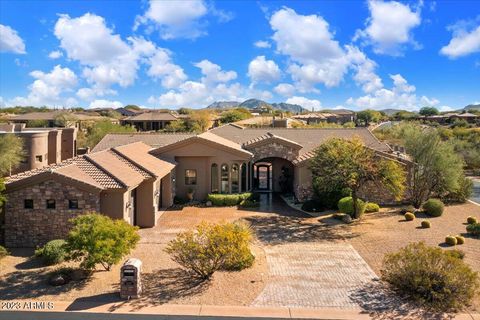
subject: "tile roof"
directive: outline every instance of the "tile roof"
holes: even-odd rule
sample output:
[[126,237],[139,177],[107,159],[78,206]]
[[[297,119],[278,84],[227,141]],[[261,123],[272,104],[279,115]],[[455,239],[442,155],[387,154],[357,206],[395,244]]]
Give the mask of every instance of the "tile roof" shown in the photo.
[[300,151],[300,155],[311,151],[324,142],[329,139],[335,137],[339,138],[350,139],[356,136],[360,138],[367,146],[379,151],[388,152],[392,151],[387,144],[381,142],[366,128],[243,128],[237,125],[225,125],[213,129],[208,132],[210,132],[240,144],[253,140],[265,135],[269,132],[274,135],[295,142],[303,147]]
[[150,112],[147,112],[132,116],[129,117],[124,119],[126,121],[173,121],[178,119],[178,117],[174,115],[169,112],[165,112],[154,111]]
[[251,153],[244,149],[237,143],[230,140],[224,138],[220,136],[208,131],[198,135],[197,137],[203,139],[222,145],[223,145],[241,152],[244,153]]
[[152,133],[124,133],[108,134],[94,147],[92,151],[96,152],[111,148],[128,144],[136,142],[142,142],[152,147],[152,148],[156,148],[171,144],[191,137],[196,135],[193,133],[165,133],[156,132]]
[[131,145],[127,145],[116,149],[109,149],[76,157],[53,165],[20,173],[6,178],[5,182],[7,189],[11,186],[18,185],[26,179],[38,177],[50,174],[54,176],[60,176],[66,179],[72,180],[78,183],[87,185],[99,190],[112,189],[121,189],[135,186],[147,179],[154,177],[162,177],[169,173],[174,167],[174,164],[165,161],[157,158],[149,154],[150,147],[140,142]]

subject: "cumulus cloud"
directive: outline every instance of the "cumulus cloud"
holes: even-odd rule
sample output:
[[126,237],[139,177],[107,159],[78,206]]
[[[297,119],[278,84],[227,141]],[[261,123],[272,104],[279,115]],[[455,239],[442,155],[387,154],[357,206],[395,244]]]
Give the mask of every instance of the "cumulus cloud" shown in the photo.
[[447,28],[449,30],[453,32],[452,38],[449,43],[445,46],[441,48],[440,53],[452,59],[454,59],[474,53],[480,52],[480,25],[474,26],[469,28],[470,23],[462,21],[462,22],[456,24]]
[[411,33],[414,28],[420,25],[421,21],[420,10],[419,8],[415,11],[407,5],[395,1],[369,0],[368,5],[370,12],[370,16],[367,20],[367,25],[366,29],[357,31],[354,39],[363,39],[368,43],[372,45],[375,53],[380,54],[395,55],[393,56],[401,55],[404,48],[409,43],[414,45],[417,49],[419,46],[415,41]]
[[263,82],[270,83],[278,80],[281,76],[281,72],[279,66],[272,60],[266,60],[265,56],[258,56],[249,63],[248,71],[248,75],[253,83]]
[[61,51],[57,50],[50,52],[48,56],[51,59],[57,59],[63,56],[63,53]]
[[0,52],[8,52],[20,54],[26,54],[25,48],[25,44],[18,34],[17,31],[8,26],[0,24]]
[[187,78],[187,76],[182,68],[171,61],[171,52],[165,49],[158,48],[152,57],[149,58],[150,67],[147,72],[147,74],[155,78],[161,79],[162,86],[166,88],[173,88],[179,85],[184,82]]
[[271,46],[270,42],[266,41],[256,41],[254,44],[255,47],[260,48],[270,48]]
[[424,96],[418,98],[415,93],[416,89],[415,86],[409,84],[405,78],[399,74],[390,75],[393,85],[391,89],[381,88],[359,98],[349,98],[347,102],[350,106],[354,106],[360,109],[374,109],[397,108],[409,110],[416,110],[420,106],[436,106],[439,102],[437,99]]
[[201,80],[202,83],[209,84],[223,82],[228,82],[237,78],[237,73],[234,71],[223,71],[220,66],[209,61],[206,59],[194,64],[194,65],[200,69],[203,76]]
[[99,99],[93,101],[89,104],[88,108],[119,108],[124,106],[124,104],[119,101],[114,101]]
[[29,93],[27,97],[16,97],[8,104],[13,105],[19,105],[23,106],[30,105],[36,106],[51,105],[65,105],[69,106],[76,103],[76,100],[72,98],[67,98],[62,95],[63,93],[72,91],[75,86],[77,85],[78,79],[74,72],[68,68],[63,68],[59,65],[57,65],[48,73],[37,70],[31,72],[30,74],[35,80],[29,87]]
[[319,100],[313,99],[309,99],[305,97],[299,96],[294,96],[286,100],[286,103],[295,104],[299,105],[307,109],[312,110],[317,110],[321,109],[321,103]]
[[286,83],[281,83],[276,86],[273,89],[276,93],[286,97],[290,97],[291,96],[295,93],[296,89],[292,84]]

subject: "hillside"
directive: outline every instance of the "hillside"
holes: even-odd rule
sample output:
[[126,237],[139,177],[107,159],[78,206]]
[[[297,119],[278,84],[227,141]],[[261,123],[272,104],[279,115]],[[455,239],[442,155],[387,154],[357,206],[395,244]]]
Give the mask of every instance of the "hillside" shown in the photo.
[[467,106],[462,109],[464,110],[475,110],[480,111],[480,104],[470,104],[472,105],[467,105]]
[[249,99],[240,103],[235,101],[217,101],[209,105],[206,109],[220,109],[237,107],[241,107],[252,110],[253,109],[258,109],[263,107],[270,108],[277,110],[289,111],[293,113],[298,113],[308,111],[307,109],[299,105],[286,103],[283,102],[279,103],[269,103],[262,100],[256,99]]
[[238,106],[240,103],[241,102],[233,101],[216,101],[208,106],[207,109],[217,109],[230,108]]

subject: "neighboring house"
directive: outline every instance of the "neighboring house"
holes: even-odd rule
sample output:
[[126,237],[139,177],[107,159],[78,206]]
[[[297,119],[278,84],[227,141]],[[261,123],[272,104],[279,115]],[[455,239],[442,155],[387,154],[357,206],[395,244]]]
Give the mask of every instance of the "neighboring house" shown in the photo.
[[313,113],[304,114],[296,115],[292,116],[293,119],[304,121],[307,125],[323,123],[332,123],[343,124],[349,122],[355,122],[355,113],[351,112],[339,112],[335,113],[331,112],[315,112]]
[[[376,139],[367,128],[301,129],[275,128],[251,129],[232,124],[219,127],[198,135],[186,133],[141,133],[109,134],[103,138],[90,154],[75,158],[63,164],[17,175],[6,179],[6,190],[9,201],[6,208],[6,231],[7,246],[25,246],[41,244],[66,232],[67,218],[87,210],[96,210],[114,218],[122,218],[132,224],[147,228],[155,225],[157,208],[171,205],[173,195],[183,199],[193,189],[195,200],[204,200],[209,193],[235,193],[251,191],[294,193],[301,202],[312,196],[312,177],[308,165],[314,154],[314,149],[329,139],[335,137],[349,139],[358,137],[380,157],[393,159],[406,165],[405,160],[396,157],[390,147]],[[390,195],[369,185],[362,194],[366,200],[387,203],[394,202]],[[54,233],[45,234],[45,225],[52,222],[58,230]],[[71,199],[78,201],[78,207],[70,208]],[[157,197],[162,198],[161,206],[154,202]],[[50,207],[53,200],[57,204]],[[20,236],[14,237],[18,230]]]
[[420,120],[424,120],[438,123],[444,125],[448,124],[452,124],[456,119],[460,119],[472,124],[476,124],[475,123],[480,125],[480,115],[478,115],[466,112],[467,113],[449,113],[438,115],[419,117]]
[[144,112],[143,110],[139,110],[127,108],[121,107],[123,108],[118,108],[114,110],[119,113],[123,116],[128,117],[134,116],[140,114]]
[[173,121],[186,118],[185,116],[181,115],[174,114],[170,112],[153,111],[147,112],[128,117],[122,120],[121,123],[123,125],[130,125],[134,127],[139,131],[156,131],[164,129],[165,127]]
[[14,134],[23,139],[23,148],[25,153],[25,157],[18,167],[12,170],[12,174],[39,168],[44,167],[51,164],[55,164],[67,159],[74,157],[76,155],[77,133],[77,128],[26,128],[24,123],[19,124],[0,124],[0,135],[9,134]]

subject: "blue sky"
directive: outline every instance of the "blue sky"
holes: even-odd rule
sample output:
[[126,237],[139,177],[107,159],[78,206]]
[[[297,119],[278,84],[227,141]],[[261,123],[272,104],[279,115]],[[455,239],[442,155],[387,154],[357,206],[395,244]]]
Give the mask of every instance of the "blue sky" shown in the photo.
[[269,1],[49,1],[14,1],[2,0],[0,6],[0,106],[25,105],[60,107],[103,107],[133,104],[154,108],[203,107],[215,101],[257,98],[272,102],[290,102],[317,109],[326,108],[372,109],[401,108],[412,110],[429,105],[445,110],[456,109],[480,101],[480,3],[475,1]]

